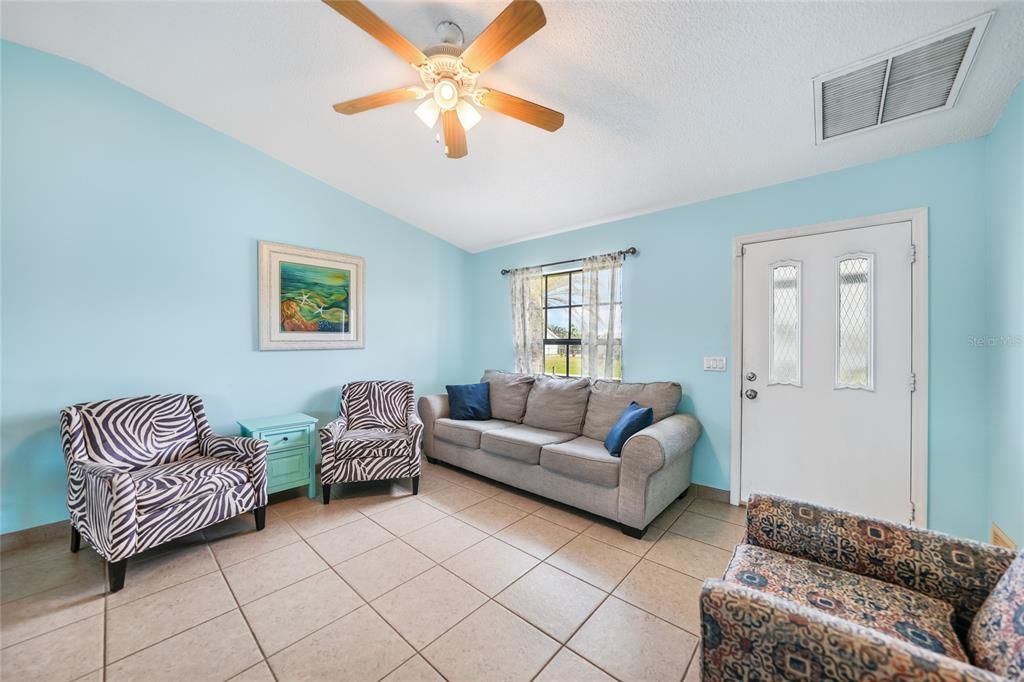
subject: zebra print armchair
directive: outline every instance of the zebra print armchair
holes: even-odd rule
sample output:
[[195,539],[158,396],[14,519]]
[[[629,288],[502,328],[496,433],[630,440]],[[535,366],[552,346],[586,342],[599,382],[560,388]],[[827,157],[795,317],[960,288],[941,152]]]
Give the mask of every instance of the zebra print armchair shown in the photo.
[[324,504],[329,504],[332,484],[405,478],[412,478],[413,495],[417,494],[421,467],[420,450],[423,425],[415,410],[413,384],[402,381],[358,381],[342,386],[339,417],[319,430],[322,457],[321,476]]
[[192,395],[159,395],[83,403],[62,409],[60,416],[61,439],[68,476],[67,500],[72,530],[71,551],[77,553],[83,536],[106,561],[110,593],[123,588],[127,559],[150,548],[250,510],[254,512],[257,531],[264,529],[267,500],[266,442],[250,438],[217,436],[211,432],[200,397]]

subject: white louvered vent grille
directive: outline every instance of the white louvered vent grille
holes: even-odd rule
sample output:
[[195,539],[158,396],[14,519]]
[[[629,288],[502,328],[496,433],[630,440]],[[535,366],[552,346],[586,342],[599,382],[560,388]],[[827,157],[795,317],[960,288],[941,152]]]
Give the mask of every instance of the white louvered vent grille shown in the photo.
[[990,13],[887,53],[815,79],[816,138],[819,143],[844,135],[873,128],[895,121],[953,106],[992,13]]
[[822,83],[822,117],[823,135],[826,139],[872,126],[877,125],[888,65],[888,61],[882,61]]
[[943,106],[948,100],[975,29],[971,28],[949,37],[894,57],[891,62],[882,118],[882,123]]

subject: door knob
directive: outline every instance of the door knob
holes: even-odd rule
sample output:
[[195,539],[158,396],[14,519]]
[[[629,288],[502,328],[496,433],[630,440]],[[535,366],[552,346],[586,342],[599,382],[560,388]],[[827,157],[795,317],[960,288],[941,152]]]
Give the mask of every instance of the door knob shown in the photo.
[[747,381],[751,381],[752,382],[757,380],[757,374],[752,371],[747,373],[746,378]]
[[745,397],[752,400],[757,397],[758,393],[755,389],[747,389],[744,393]]

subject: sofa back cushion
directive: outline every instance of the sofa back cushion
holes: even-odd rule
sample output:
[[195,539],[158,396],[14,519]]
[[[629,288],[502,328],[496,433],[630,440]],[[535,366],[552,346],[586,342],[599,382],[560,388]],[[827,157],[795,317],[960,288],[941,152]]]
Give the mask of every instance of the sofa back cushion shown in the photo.
[[492,418],[517,423],[522,423],[526,411],[528,398],[535,380],[532,375],[505,372],[497,370],[486,370],[480,381],[489,384],[490,390],[490,405]]
[[89,460],[113,466],[121,470],[129,471],[199,456],[200,427],[207,427],[201,401],[197,396],[172,394],[108,400],[80,404],[66,410],[70,416],[67,420],[69,426],[67,438],[76,441],[81,438],[82,450]]
[[1011,679],[1024,678],[1024,551],[1022,551],[996,585],[974,618],[968,636],[968,645],[975,665]]
[[582,427],[590,391],[590,382],[587,378],[573,379],[561,379],[541,375],[536,377],[528,399],[523,423],[541,429],[562,432],[580,434]]
[[632,401],[643,407],[653,408],[655,422],[674,414],[682,395],[681,385],[674,382],[626,383],[603,380],[595,380],[591,388],[582,435],[595,440],[604,441],[613,426]]

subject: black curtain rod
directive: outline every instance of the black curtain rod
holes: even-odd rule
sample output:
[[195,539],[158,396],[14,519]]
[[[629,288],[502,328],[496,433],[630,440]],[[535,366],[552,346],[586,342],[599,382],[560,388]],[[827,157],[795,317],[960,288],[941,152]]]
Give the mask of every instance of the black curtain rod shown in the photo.
[[[576,258],[571,259],[547,263],[532,267],[541,267],[541,268],[578,262],[579,262],[586,258]],[[632,246],[614,253],[623,256],[637,254],[637,248]],[[499,272],[503,275],[507,275],[511,273],[513,269],[503,269]]]

